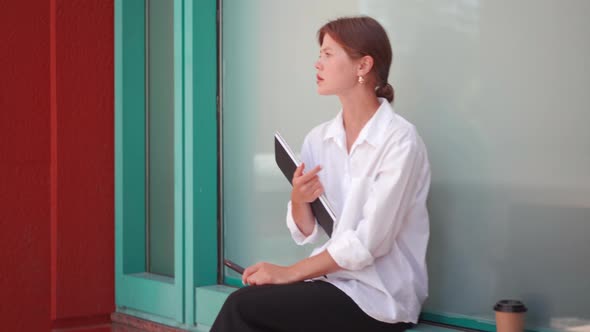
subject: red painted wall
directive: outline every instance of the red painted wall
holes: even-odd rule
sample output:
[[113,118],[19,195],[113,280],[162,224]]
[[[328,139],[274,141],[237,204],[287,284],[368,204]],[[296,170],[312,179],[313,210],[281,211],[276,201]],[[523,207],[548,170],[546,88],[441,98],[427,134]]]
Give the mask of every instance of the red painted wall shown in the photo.
[[114,14],[113,1],[97,0],[56,0],[56,34],[57,152],[57,220],[55,318],[60,319],[83,316],[108,315],[114,311],[114,93]]
[[49,0],[17,1],[0,1],[0,325],[0,329],[8,331],[45,331],[52,327],[79,325],[105,320],[114,309],[114,261],[113,58],[113,0]]
[[50,151],[49,88],[49,1],[0,1],[0,241],[0,319],[2,331],[45,331],[49,325],[49,248],[50,185],[49,180]]

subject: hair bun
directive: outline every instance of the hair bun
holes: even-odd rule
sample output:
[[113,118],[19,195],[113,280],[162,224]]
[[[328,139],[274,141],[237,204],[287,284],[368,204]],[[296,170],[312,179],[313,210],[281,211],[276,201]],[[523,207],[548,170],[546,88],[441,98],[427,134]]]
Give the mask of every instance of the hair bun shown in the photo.
[[394,90],[392,86],[388,83],[385,83],[385,84],[378,87],[376,91],[377,98],[378,97],[382,97],[387,99],[390,103],[393,101],[394,97]]

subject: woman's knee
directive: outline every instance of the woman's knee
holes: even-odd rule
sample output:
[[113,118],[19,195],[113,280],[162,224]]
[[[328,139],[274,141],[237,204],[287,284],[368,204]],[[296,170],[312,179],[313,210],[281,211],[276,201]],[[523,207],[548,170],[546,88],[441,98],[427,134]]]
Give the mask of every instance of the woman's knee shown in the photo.
[[242,315],[247,312],[243,309],[249,307],[251,303],[252,297],[247,293],[251,293],[251,290],[246,287],[237,290],[231,293],[227,298],[223,306],[222,310],[228,310],[233,312]]

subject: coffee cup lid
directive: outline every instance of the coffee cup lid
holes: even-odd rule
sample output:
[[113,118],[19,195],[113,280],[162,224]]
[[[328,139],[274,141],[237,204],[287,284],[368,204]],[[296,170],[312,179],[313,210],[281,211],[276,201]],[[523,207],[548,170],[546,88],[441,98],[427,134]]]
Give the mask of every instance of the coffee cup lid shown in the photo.
[[527,310],[526,306],[520,301],[516,300],[499,300],[494,307],[494,310],[500,312],[511,312],[515,313],[526,312]]

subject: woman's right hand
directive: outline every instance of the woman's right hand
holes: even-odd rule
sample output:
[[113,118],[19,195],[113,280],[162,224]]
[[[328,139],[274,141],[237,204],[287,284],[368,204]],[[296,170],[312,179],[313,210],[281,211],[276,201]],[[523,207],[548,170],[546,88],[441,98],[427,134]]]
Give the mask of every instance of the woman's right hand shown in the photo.
[[293,204],[311,203],[317,199],[325,191],[319,179],[318,172],[322,169],[320,165],[317,166],[307,173],[303,173],[305,166],[302,162],[297,168],[294,173],[292,181],[293,187],[291,195],[291,200]]

